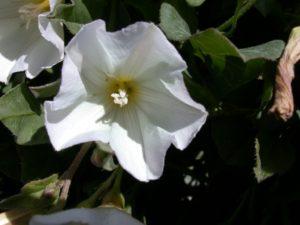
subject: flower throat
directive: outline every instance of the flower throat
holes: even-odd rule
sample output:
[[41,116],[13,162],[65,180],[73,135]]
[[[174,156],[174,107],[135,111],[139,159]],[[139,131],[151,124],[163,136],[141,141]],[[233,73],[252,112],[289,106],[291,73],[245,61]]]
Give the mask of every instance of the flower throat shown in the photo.
[[123,107],[135,101],[137,97],[138,89],[136,82],[127,77],[122,77],[122,76],[115,79],[108,78],[108,88],[107,92],[108,92],[110,96],[109,96],[113,101],[114,104],[120,106],[118,107]]
[[28,29],[32,20],[35,20],[38,16],[40,14],[44,12],[50,11],[50,7],[49,0],[31,0],[26,4],[20,7],[18,11],[20,15],[20,18],[25,21],[26,27]]

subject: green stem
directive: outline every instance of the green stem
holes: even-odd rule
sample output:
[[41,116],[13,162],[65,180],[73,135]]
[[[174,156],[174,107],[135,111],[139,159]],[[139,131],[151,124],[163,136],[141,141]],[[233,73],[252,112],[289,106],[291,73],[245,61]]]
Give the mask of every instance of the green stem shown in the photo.
[[123,172],[123,170],[120,166],[118,169],[118,170],[115,180],[114,184],[113,185],[113,189],[118,192],[120,192],[121,188],[121,184]]
[[77,207],[82,208],[90,208],[94,207],[97,201],[104,197],[105,193],[107,192],[112,185],[115,186],[115,183],[118,182],[120,183],[121,177],[120,179],[122,173],[122,169],[123,168],[119,167],[117,168],[116,168],[107,180],[99,186],[99,188],[87,199],[78,204]]
[[228,29],[233,25],[235,24],[237,20],[245,14],[248,10],[252,8],[252,7],[256,2],[258,0],[248,0],[246,4],[242,6],[240,10],[238,10],[237,14],[234,15],[218,27],[217,29],[221,31],[224,31]]

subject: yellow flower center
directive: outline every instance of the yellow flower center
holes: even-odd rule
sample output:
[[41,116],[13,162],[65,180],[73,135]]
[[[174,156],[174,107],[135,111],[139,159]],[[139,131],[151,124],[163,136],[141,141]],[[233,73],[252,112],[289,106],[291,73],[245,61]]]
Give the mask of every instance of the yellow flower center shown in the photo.
[[20,18],[25,21],[26,27],[28,29],[30,25],[31,21],[37,18],[39,14],[50,11],[50,7],[49,0],[31,0],[29,1],[27,0],[25,5],[21,6],[18,11],[20,14]]
[[120,107],[123,107],[131,103],[136,101],[138,93],[138,87],[135,81],[132,80],[132,79],[127,76],[120,76],[116,78],[107,78],[108,85],[107,86],[107,92],[109,96],[110,101],[114,101],[112,102]]

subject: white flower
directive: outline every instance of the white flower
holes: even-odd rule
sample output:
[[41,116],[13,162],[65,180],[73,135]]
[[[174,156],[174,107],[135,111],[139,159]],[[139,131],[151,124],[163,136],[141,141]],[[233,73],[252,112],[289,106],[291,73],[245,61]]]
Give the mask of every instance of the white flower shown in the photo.
[[77,225],[143,225],[141,223],[126,213],[120,210],[112,208],[82,209],[73,209],[60,212],[49,215],[38,215],[33,217],[30,221],[29,225],[64,225],[68,224]]
[[7,83],[10,77],[14,72],[25,71],[28,78],[33,78],[41,72],[45,68],[49,68],[59,62],[62,61],[64,53],[63,28],[61,23],[50,20],[48,18],[49,13],[53,10],[57,0],[0,0],[0,82],[3,82]]
[[117,32],[106,32],[104,21],[98,20],[83,27],[66,48],[66,55],[62,71],[62,83],[59,93],[52,102],[45,102],[46,127],[52,143],[56,150],[60,150],[76,144],[91,141],[101,141],[108,151],[113,151],[124,169],[141,181],[146,181],[160,177],[163,170],[166,152],[172,142],[178,149],[185,149],[205,122],[207,114],[203,106],[193,101],[189,95],[183,81],[182,71],[186,69],[186,64],[173,46],[168,41],[160,29],[151,23],[139,22]]

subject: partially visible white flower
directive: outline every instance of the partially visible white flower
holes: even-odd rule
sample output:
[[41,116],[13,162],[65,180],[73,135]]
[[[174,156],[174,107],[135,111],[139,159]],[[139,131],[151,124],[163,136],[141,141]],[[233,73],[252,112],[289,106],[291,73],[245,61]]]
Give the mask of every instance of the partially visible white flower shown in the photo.
[[141,225],[143,224],[133,218],[128,214],[120,210],[113,208],[107,208],[87,209],[81,208],[83,209],[73,209],[60,212],[49,215],[38,215],[33,217],[30,221],[29,225],[65,225],[69,224],[70,225]]
[[0,213],[0,225],[4,225],[21,224],[28,224],[29,219],[32,217],[32,212],[31,210],[13,209],[14,210],[10,210]]
[[203,106],[193,101],[189,95],[184,83],[182,73],[187,66],[175,48],[166,38],[159,28],[151,23],[139,22],[117,32],[107,32],[103,20],[97,20],[83,27],[66,48],[66,56],[62,71],[62,84],[58,95],[51,101],[45,102],[46,127],[52,143],[56,150],[60,150],[76,144],[92,141],[98,141],[102,142],[101,148],[115,153],[122,167],[139,180],[146,181],[159,178],[163,171],[165,154],[172,142],[178,149],[185,149],[205,122],[207,114]]
[[0,3],[0,82],[4,82],[7,83],[10,77],[14,72],[25,71],[28,78],[33,78],[39,74],[43,69],[52,67],[52,66],[63,60],[64,52],[63,29],[61,22],[53,21],[48,19],[48,15],[54,8],[57,0],[1,0]]

